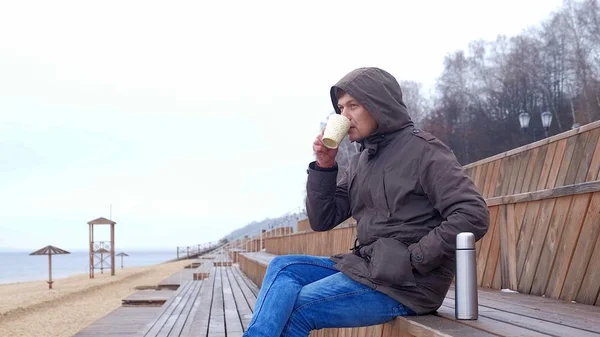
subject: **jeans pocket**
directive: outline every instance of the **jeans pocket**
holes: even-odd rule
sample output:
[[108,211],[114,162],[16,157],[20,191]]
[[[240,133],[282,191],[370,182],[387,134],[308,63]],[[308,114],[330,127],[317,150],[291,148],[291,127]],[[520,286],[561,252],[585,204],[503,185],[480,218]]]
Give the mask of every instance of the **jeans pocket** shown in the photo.
[[410,286],[415,286],[416,284],[410,261],[410,253],[407,246],[400,241],[390,238],[380,238],[373,244],[370,256],[369,271],[370,277],[374,283],[382,285],[401,287]]

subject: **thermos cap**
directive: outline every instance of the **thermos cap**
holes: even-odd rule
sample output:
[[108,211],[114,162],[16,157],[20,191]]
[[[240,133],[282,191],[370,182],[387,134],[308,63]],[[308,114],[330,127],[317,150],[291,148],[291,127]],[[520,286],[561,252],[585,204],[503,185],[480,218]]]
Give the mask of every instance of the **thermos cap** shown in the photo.
[[469,232],[462,232],[457,235],[456,240],[456,249],[475,249],[475,238],[473,233]]

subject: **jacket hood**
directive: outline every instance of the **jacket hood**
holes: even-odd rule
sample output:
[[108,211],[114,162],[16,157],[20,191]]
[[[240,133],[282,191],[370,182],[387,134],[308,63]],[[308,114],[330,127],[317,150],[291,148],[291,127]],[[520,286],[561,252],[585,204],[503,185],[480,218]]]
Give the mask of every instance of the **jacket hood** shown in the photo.
[[405,104],[403,100],[401,87],[395,78],[387,72],[378,68],[371,67],[356,69],[344,76],[338,83],[331,87],[330,94],[332,102],[336,113],[340,114],[337,104],[338,102],[336,94],[337,89],[340,89],[352,96],[363,105],[371,113],[378,123],[378,128],[375,134],[385,134],[397,131],[408,126],[414,125],[409,115]]

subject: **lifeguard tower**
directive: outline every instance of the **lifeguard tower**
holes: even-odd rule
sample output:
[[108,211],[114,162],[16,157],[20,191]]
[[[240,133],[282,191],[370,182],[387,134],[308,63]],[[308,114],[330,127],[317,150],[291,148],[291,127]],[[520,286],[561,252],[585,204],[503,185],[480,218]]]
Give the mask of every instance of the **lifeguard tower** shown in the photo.
[[[111,276],[115,276],[115,252],[114,248],[115,236],[114,226],[117,222],[101,217],[88,222],[89,228],[89,277],[94,279],[94,269],[104,269],[104,267],[110,267],[111,271]],[[94,225],[110,225],[110,241],[94,241]],[[108,252],[110,255],[110,263],[105,263],[105,259],[104,255]]]

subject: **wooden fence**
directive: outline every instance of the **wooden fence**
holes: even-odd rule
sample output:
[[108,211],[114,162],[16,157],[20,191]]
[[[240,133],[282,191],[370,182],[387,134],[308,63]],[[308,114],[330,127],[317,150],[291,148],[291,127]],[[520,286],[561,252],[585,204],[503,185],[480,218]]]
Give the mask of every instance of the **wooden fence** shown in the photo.
[[599,180],[600,166],[600,121],[598,121],[557,135],[465,166],[465,169],[485,198],[504,196],[541,190]]
[[[600,263],[600,181],[596,181],[546,190],[502,197],[487,199],[490,210],[490,226],[487,234],[477,244],[478,282],[480,286],[497,289],[510,289],[525,293],[567,300],[574,300],[580,303],[600,305],[600,274],[598,270]],[[356,235],[356,227],[346,227],[324,232],[309,232],[265,239],[266,252],[274,254],[304,254],[325,256],[348,252]]]

